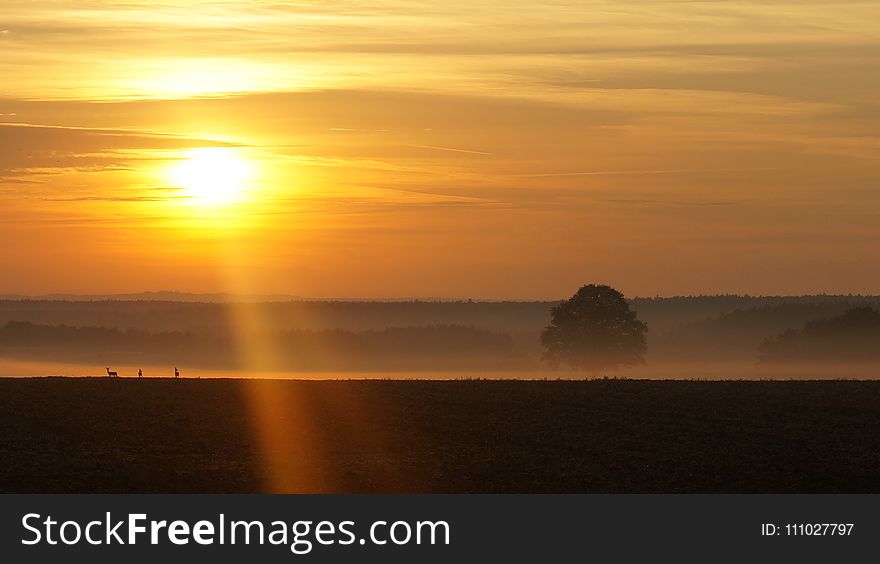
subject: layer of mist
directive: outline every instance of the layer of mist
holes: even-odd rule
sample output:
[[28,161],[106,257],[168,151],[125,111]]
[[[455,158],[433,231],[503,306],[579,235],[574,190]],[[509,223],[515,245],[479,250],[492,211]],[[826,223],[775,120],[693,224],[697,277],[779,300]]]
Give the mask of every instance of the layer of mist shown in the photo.
[[[56,363],[60,366],[94,368],[69,371],[98,375],[105,366],[148,367],[185,366],[189,370],[211,375],[264,373],[297,375],[309,372],[349,374],[372,373],[447,373],[470,377],[501,373],[516,377],[578,377],[615,376],[645,378],[876,378],[880,355],[868,355],[865,350],[880,350],[880,332],[831,321],[860,308],[867,313],[880,307],[880,298],[872,296],[810,296],[788,297],[700,296],[667,298],[636,298],[629,304],[649,326],[646,365],[585,375],[551,370],[540,362],[539,334],[549,321],[550,302],[401,301],[385,302],[353,301],[193,302],[162,300],[0,300],[0,355],[10,367],[22,362]],[[821,358],[806,352],[824,350]],[[816,336],[817,325],[826,329]]]

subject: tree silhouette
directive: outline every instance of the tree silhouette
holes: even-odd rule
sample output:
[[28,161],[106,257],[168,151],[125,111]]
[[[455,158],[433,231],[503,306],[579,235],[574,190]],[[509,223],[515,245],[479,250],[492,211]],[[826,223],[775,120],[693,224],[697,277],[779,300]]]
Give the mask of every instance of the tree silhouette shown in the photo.
[[543,357],[554,369],[562,363],[576,369],[596,370],[644,363],[647,325],[638,319],[621,293],[610,286],[590,284],[582,287],[572,298],[557,305],[551,309],[551,322],[541,334],[541,343],[545,349]]
[[880,359],[880,311],[870,307],[858,307],[851,309],[840,315],[834,317],[809,321],[800,330],[788,329],[776,336],[765,339],[758,347],[758,359],[763,362],[809,361],[843,362],[873,362]]

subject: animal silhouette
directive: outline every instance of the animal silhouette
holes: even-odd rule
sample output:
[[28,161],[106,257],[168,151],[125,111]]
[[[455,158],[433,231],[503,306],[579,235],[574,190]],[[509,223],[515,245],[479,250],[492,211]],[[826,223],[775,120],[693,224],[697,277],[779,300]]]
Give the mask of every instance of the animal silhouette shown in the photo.
[[108,377],[117,377],[118,379],[118,372],[116,371],[112,371],[108,368],[110,367],[106,367],[106,372],[107,370]]

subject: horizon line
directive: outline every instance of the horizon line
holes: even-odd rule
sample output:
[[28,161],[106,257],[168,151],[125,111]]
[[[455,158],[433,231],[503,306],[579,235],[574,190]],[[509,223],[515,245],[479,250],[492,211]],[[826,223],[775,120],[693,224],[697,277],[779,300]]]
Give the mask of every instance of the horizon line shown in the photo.
[[[245,302],[258,303],[285,302],[364,302],[387,303],[411,302],[448,303],[538,303],[563,301],[568,297],[505,298],[501,297],[491,298],[458,297],[440,296],[334,297],[314,297],[289,294],[241,294],[225,292],[192,292],[168,290],[109,293],[94,293],[0,294],[0,301],[151,301],[225,303]],[[880,299],[880,294],[841,293],[771,294],[704,293],[706,294],[680,294],[645,296],[639,295],[625,298],[630,301],[639,300],[651,300],[713,298],[772,299],[813,298],[847,298]]]

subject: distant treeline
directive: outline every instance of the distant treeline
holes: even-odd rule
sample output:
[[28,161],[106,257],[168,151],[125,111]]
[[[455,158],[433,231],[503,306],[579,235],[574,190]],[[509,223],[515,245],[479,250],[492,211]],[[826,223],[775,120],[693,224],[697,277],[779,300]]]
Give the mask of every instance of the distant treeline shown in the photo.
[[880,312],[869,307],[853,308],[839,316],[807,322],[801,330],[787,329],[778,336],[765,339],[759,347],[759,358],[766,362],[787,362],[798,361],[821,362],[872,362],[880,360]]
[[[550,308],[559,302],[553,301],[309,301],[301,300],[249,303],[221,302],[193,302],[158,300],[118,300],[78,301],[15,299],[0,301],[0,325],[11,320],[55,325],[100,326],[149,331],[231,332],[239,325],[242,317],[257,321],[267,330],[312,330],[343,329],[353,331],[377,330],[392,327],[447,325],[471,326],[509,334],[517,341],[532,342],[549,321]],[[825,313],[842,311],[855,305],[879,305],[880,298],[867,296],[812,296],[766,297],[719,295],[658,298],[636,298],[629,301],[641,319],[649,324],[651,340],[687,324],[709,320],[737,311],[781,307],[780,316],[785,318],[787,310],[795,315],[789,321],[798,326],[805,321],[796,312],[800,306]]]
[[436,325],[474,326],[510,334],[539,331],[549,321],[549,310],[554,302],[431,302],[427,301],[393,302],[295,301],[248,303],[223,302],[123,301],[111,300],[91,301],[0,300],[0,324],[13,320],[45,324],[64,324],[74,326],[100,326],[151,331],[233,332],[240,325],[243,317],[257,322],[266,330],[310,330],[343,329],[351,331],[377,330],[392,327],[410,327]]
[[[354,332],[340,329],[316,331],[310,330],[292,330],[276,332],[236,333],[173,331],[149,332],[139,330],[89,326],[48,325],[10,320],[0,328],[0,353],[10,356],[41,357],[92,362],[97,364],[118,362],[152,364],[163,363],[224,369],[253,368],[277,370],[440,370],[467,369],[500,370],[525,367],[527,360],[516,348],[509,335],[466,326],[444,325],[390,328]],[[254,351],[260,353],[254,361]]]
[[[31,326],[13,324],[2,330],[0,356],[45,356],[49,346],[52,359],[79,359],[91,362],[142,362],[183,363],[216,368],[240,367],[255,343],[273,355],[264,361],[279,369],[326,370],[421,369],[427,370],[528,369],[541,367],[539,335],[550,319],[550,308],[558,302],[405,301],[385,302],[353,301],[287,301],[256,303],[98,300],[94,301],[0,300],[0,327],[9,322],[29,322]],[[880,296],[825,296],[762,297],[722,295],[632,299],[629,303],[648,327],[647,364],[655,366],[665,363],[755,363],[761,344],[789,330],[800,331],[808,322],[833,318],[858,307],[880,308]],[[761,359],[774,355],[762,348]]]

